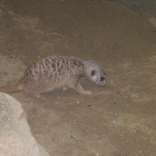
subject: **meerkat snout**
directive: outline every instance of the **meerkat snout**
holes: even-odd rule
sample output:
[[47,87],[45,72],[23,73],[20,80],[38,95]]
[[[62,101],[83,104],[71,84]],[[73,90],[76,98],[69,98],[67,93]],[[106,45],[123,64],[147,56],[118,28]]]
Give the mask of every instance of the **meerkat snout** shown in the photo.
[[99,66],[97,70],[95,69],[91,71],[91,75],[90,80],[100,86],[104,86],[105,84],[105,78],[106,78],[104,70],[101,68]]

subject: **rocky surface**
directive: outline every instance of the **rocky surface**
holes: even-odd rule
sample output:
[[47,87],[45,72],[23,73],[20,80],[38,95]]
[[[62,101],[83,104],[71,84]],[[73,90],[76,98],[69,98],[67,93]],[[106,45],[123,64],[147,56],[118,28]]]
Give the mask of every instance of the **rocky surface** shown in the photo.
[[0,93],[0,156],[49,156],[49,155],[36,141],[32,135],[24,113],[20,103],[12,97],[6,94],[2,93]]

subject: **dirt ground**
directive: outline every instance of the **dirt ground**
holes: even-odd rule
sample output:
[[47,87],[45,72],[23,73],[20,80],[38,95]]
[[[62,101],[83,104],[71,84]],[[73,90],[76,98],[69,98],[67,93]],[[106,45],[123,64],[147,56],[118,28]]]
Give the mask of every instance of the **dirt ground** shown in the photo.
[[104,66],[107,76],[106,85],[104,88],[87,81],[82,81],[82,86],[88,90],[94,91],[92,95],[85,95],[79,94],[71,89],[65,91],[59,90],[45,94],[47,100],[41,100],[34,97],[30,97],[22,92],[9,94],[21,102],[23,108],[26,112],[28,121],[30,125],[32,132],[36,139],[45,149],[52,156],[156,156],[156,51],[156,14],[142,11],[134,11],[127,8],[123,5],[112,1],[98,0],[100,1],[90,0],[81,1],[71,0],[51,0],[41,1],[29,0],[25,1],[15,0],[0,0],[0,85],[6,85],[16,83],[22,75],[27,66],[37,58],[55,54],[60,55],[71,55],[79,57],[86,60],[94,60],[98,61]]

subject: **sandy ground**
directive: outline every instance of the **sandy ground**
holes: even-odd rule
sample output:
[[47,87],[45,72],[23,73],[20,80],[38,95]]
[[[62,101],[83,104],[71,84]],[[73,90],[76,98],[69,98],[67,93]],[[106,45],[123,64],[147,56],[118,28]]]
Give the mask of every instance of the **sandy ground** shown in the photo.
[[156,15],[148,12],[130,10],[123,5],[112,1],[100,1],[88,0],[84,1],[66,0],[37,1],[33,0],[22,1],[16,0],[0,0],[0,84],[3,85],[16,83],[21,76],[28,65],[37,58],[54,54],[71,55],[79,57],[86,60],[94,60],[98,61],[104,66],[107,76],[106,86],[103,88],[85,80],[81,84],[88,90],[92,90],[94,95],[82,95],[70,89],[66,91],[58,90],[51,93],[45,94],[47,100],[41,100],[25,95],[23,92],[10,94],[21,102],[27,116],[32,132],[37,140],[51,156],[151,156],[155,156],[156,150],[156,65]]

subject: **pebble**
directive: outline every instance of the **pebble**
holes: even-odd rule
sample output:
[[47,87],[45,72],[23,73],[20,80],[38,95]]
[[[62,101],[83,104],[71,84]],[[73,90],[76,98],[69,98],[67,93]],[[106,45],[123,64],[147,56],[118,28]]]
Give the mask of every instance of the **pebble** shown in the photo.
[[80,140],[76,135],[72,135],[69,137],[76,141],[80,141]]
[[115,120],[112,121],[112,122],[114,126],[118,126],[118,122]]
[[117,102],[116,98],[114,96],[113,99],[112,99],[114,104],[118,103]]
[[93,105],[89,104],[88,103],[87,107],[91,107]]

